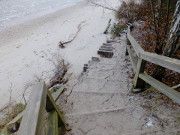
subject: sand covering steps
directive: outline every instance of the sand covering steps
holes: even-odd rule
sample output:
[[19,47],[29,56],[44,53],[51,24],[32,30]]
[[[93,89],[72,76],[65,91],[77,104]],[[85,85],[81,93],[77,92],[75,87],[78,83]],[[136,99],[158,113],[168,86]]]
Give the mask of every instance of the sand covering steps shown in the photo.
[[120,43],[111,43],[110,48],[115,50],[113,55],[111,59],[102,57],[98,58],[94,58],[85,65],[87,67],[82,76],[75,81],[73,80],[69,82],[70,88],[68,88],[72,90],[69,94],[68,92],[63,95],[59,102],[62,109],[65,113],[65,119],[68,124],[68,128],[71,129],[66,135],[142,135],[170,135],[170,130],[166,133],[162,130],[160,121],[150,113],[148,109],[142,106],[142,101],[137,97],[130,93],[130,90],[132,86],[131,82],[132,80],[128,78],[127,72],[129,68],[124,60],[125,51],[124,42]]

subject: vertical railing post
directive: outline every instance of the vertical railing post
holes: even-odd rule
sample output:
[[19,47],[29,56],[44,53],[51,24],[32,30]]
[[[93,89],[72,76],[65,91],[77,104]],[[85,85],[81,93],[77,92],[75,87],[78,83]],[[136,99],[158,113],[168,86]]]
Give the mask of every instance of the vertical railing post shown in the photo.
[[[126,37],[126,41],[127,45],[131,45],[131,42],[129,40],[127,35],[129,34],[127,32]],[[126,56],[130,54],[129,53],[127,48],[126,46],[126,50],[125,54]]]
[[134,87],[134,90],[132,91],[137,92],[142,90],[139,89],[144,88],[145,84],[145,82],[141,79],[139,78],[139,74],[144,72],[145,67],[146,63],[146,61],[143,61],[145,60],[139,58],[138,60],[136,73],[134,79],[133,83]]

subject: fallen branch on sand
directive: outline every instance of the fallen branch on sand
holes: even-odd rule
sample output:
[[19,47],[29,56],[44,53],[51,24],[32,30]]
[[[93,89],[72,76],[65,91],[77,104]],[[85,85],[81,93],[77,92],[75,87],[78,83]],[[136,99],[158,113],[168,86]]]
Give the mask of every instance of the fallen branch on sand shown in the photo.
[[94,2],[90,2],[92,5],[104,8],[105,9],[113,11],[119,14],[119,15],[123,15],[124,13],[124,11],[120,11],[109,6],[110,7],[102,5]]
[[77,32],[76,32],[74,37],[70,40],[65,42],[61,41],[59,43],[59,47],[61,48],[65,48],[65,46],[64,45],[69,43],[75,40],[75,39],[80,31],[82,27],[82,24],[86,21],[84,21],[80,23],[77,28],[78,28]]
[[96,3],[92,2],[90,3],[96,6],[102,7],[102,8],[110,10],[115,12],[119,12],[119,11],[111,7],[109,7]]

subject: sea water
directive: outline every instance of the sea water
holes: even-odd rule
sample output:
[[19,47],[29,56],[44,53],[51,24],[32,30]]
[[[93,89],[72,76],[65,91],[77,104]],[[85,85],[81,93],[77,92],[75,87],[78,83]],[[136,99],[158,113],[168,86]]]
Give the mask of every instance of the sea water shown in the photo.
[[64,8],[71,6],[83,0],[0,0],[0,26],[2,26],[6,24],[8,22],[14,19],[21,18],[25,17],[26,16],[41,13],[46,13],[50,12]]

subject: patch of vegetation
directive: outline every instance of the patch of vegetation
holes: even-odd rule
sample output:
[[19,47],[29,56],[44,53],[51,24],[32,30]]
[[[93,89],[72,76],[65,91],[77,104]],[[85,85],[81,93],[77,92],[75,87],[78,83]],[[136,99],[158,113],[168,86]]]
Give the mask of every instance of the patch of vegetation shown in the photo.
[[175,120],[175,121],[179,126],[180,124],[180,117],[176,117]]
[[[180,6],[180,1],[176,0],[170,1],[172,0],[165,0],[167,1],[159,0],[143,0],[138,4],[135,0],[131,0],[127,1],[123,1],[117,10],[116,14],[116,18],[118,21],[118,23],[122,23],[127,24],[127,23],[136,24],[133,28],[134,36],[135,38],[145,51],[146,51],[173,58],[180,59],[180,45],[179,32],[178,32],[180,21],[179,23],[180,14],[179,10]],[[178,85],[180,81],[180,74],[160,66],[147,62],[145,69],[146,72],[151,76],[171,87]],[[122,29],[117,26],[114,27],[114,35],[120,36],[118,32]],[[180,91],[180,87],[175,90]]]
[[121,34],[126,28],[127,30],[127,25],[125,24],[117,23],[119,24],[114,23],[112,29],[111,28],[111,32],[113,36],[113,37],[117,37],[121,36]]
[[134,0],[130,0],[127,2],[123,1],[121,5],[119,6],[118,11],[115,15],[118,20],[119,18],[119,20],[123,18],[125,19],[126,23],[133,23],[133,22],[138,20],[144,15],[141,15],[143,12],[139,10],[141,8],[142,4],[139,4],[134,1]]
[[18,104],[13,105],[9,111],[8,110],[5,116],[0,122],[0,135],[4,133],[5,134],[7,132],[11,132],[12,131],[12,127],[5,126],[14,118],[25,109],[25,105],[21,103],[16,103]]

